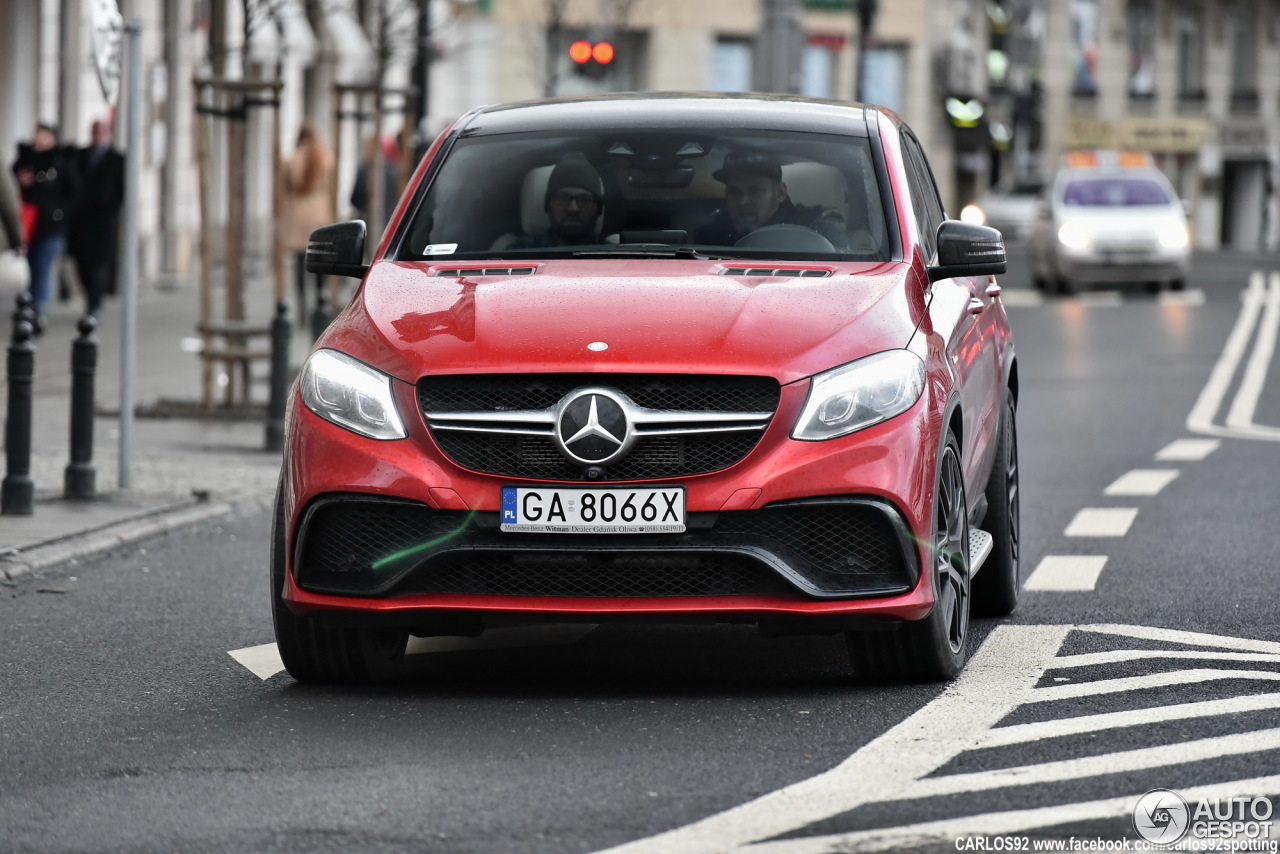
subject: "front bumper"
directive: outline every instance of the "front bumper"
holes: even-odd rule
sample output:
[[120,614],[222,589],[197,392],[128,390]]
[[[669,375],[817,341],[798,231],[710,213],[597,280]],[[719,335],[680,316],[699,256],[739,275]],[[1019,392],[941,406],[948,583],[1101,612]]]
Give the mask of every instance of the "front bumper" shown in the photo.
[[1074,254],[1060,253],[1058,259],[1059,272],[1065,278],[1082,283],[1113,284],[1152,281],[1166,282],[1186,278],[1189,272],[1190,261],[1188,253],[1126,252],[1091,251],[1087,253]]
[[[933,585],[923,582],[918,567],[927,566],[936,450],[931,439],[939,428],[923,401],[901,416],[854,435],[826,442],[797,442],[788,436],[808,389],[803,382],[784,388],[777,413],[754,452],[728,470],[685,478],[688,530],[683,534],[560,536],[499,531],[500,488],[512,479],[466,471],[443,456],[420,417],[406,417],[410,438],[387,443],[364,439],[314,416],[293,398],[285,470],[290,574],[283,598],[296,613],[388,619],[410,626],[446,612],[595,617],[614,615],[716,616],[736,620],[770,615],[854,615],[894,621],[921,619],[934,605]],[[415,412],[413,385],[395,383],[401,412]]]

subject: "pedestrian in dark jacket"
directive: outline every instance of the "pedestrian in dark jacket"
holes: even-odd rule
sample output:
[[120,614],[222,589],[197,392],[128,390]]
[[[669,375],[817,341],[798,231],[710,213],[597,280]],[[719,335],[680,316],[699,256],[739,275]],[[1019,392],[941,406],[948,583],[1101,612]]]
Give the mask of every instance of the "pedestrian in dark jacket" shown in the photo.
[[17,158],[13,165],[24,209],[24,223],[27,233],[27,256],[31,274],[30,288],[37,317],[35,334],[40,334],[44,331],[47,307],[52,298],[55,279],[64,246],[69,217],[76,200],[78,188],[74,150],[59,146],[56,129],[49,125],[39,124],[32,143],[19,143]]
[[85,291],[87,313],[98,315],[104,295],[115,293],[115,273],[117,252],[119,215],[124,201],[124,157],[111,148],[111,127],[104,120],[94,121],[91,130],[91,145],[77,152],[76,163],[80,186],[80,192],[70,220],[67,249],[75,261],[78,274]]

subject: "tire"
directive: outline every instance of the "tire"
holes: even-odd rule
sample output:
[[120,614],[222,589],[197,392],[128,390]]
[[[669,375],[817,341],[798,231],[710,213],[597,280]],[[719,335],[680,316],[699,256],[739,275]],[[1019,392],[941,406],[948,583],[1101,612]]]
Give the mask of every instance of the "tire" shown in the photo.
[[1056,280],[1056,292],[1063,296],[1074,296],[1077,292],[1077,288],[1074,282],[1067,278],[1059,276]]
[[993,536],[992,551],[972,582],[972,607],[974,615],[992,617],[1007,616],[1013,612],[1018,602],[1020,581],[1020,501],[1016,413],[1011,393],[1006,390],[997,444],[997,457],[985,490],[988,507],[982,528]]
[[927,618],[901,625],[892,631],[846,632],[846,642],[855,674],[868,681],[933,682],[951,679],[963,668],[968,656],[969,622],[971,598],[968,562],[969,548],[969,526],[958,442],[949,430],[939,463],[936,483],[930,571],[937,599]]
[[1185,278],[1175,278],[1169,284],[1170,290],[1177,292],[1185,291],[1186,287],[1186,282]]
[[1036,291],[1042,292],[1047,292],[1048,288],[1048,281],[1043,275],[1036,274],[1033,278],[1033,286]]
[[296,616],[284,601],[282,594],[286,578],[286,541],[282,482],[278,487],[272,530],[271,561],[271,592],[273,623],[278,651],[287,671],[296,681],[309,683],[373,682],[391,678],[400,672],[408,637],[407,632],[391,629],[347,628],[327,626],[313,618]]

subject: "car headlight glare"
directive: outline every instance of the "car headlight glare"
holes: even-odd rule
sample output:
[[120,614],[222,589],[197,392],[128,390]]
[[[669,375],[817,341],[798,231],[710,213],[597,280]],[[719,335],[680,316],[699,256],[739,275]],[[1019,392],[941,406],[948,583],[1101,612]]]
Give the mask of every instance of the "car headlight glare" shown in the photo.
[[923,394],[925,375],[923,362],[917,355],[905,350],[892,350],[876,354],[816,375],[812,379],[808,397],[791,435],[793,439],[808,441],[828,440],[853,433],[894,417],[911,408]]
[[390,377],[359,361],[335,350],[321,349],[312,354],[304,366],[300,380],[302,398],[306,406],[316,415],[353,432],[373,439],[386,440],[404,439],[407,434],[394,402]]
[[975,204],[970,204],[963,207],[960,214],[961,221],[972,224],[981,225],[985,225],[986,221],[986,217],[984,212],[980,207]]
[[1189,243],[1189,236],[1187,227],[1183,223],[1175,222],[1163,226],[1159,233],[1159,242],[1166,249],[1178,249],[1185,248]]
[[1091,243],[1091,236],[1088,229],[1082,224],[1078,222],[1066,222],[1058,229],[1058,238],[1061,244],[1066,248],[1079,251],[1088,249]]

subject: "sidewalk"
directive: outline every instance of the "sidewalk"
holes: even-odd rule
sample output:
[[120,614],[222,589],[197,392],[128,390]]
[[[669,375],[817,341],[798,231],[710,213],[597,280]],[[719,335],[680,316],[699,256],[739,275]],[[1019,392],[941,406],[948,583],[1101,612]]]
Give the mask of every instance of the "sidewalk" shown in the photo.
[[[119,418],[113,414],[95,418],[94,462],[98,499],[84,503],[62,499],[64,471],[69,459],[70,351],[84,302],[79,298],[50,306],[48,329],[37,342],[31,472],[37,494],[33,516],[0,516],[0,581],[231,511],[236,505],[270,506],[280,466],[281,454],[265,452],[263,421],[235,421],[208,417],[136,418],[134,424],[130,490],[119,490]],[[166,291],[143,288],[138,310],[135,405],[145,411],[161,401],[199,404],[201,391],[201,362],[197,355],[198,292],[194,288]],[[104,306],[97,333],[99,345],[96,399],[99,412],[119,412],[122,302],[112,297]],[[21,286],[7,281],[0,284],[0,347],[9,345],[14,300]],[[300,366],[311,346],[310,334],[294,326],[290,362]],[[265,404],[268,392],[266,364],[254,365],[253,402]],[[271,299],[264,293],[249,306],[251,321],[267,322]],[[0,411],[7,407],[7,380],[0,398]]]

